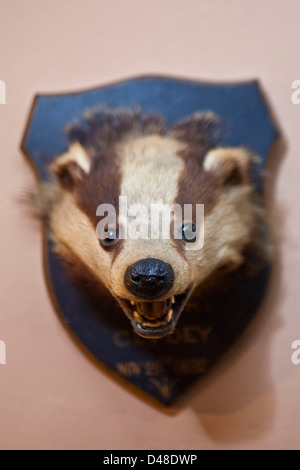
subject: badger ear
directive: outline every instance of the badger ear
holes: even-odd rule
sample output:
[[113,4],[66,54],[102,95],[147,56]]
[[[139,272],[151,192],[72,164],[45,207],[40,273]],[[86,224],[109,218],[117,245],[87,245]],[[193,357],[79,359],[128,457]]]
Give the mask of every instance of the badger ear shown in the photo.
[[204,158],[203,167],[205,171],[213,173],[218,180],[224,185],[234,185],[247,184],[249,178],[248,174],[251,162],[251,154],[244,149],[239,147],[233,148],[228,147],[224,148],[220,147],[209,151]]
[[88,174],[90,170],[91,162],[89,157],[87,153],[81,145],[77,142],[70,146],[69,151],[65,153],[60,156],[52,163],[50,167],[50,171],[55,174],[61,186],[68,191],[72,191],[83,179],[85,174]]

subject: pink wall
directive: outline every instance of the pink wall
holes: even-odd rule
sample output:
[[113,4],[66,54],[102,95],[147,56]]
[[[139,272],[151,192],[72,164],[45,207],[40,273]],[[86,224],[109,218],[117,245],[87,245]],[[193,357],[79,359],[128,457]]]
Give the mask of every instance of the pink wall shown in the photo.
[[[40,2],[36,0],[2,0],[0,4],[0,78],[7,84],[7,105],[0,105],[1,205],[0,211],[1,289],[0,339],[6,342],[8,364],[0,366],[0,448],[105,448],[202,449],[299,448],[300,414],[300,367],[291,363],[291,342],[300,337],[299,279],[300,275],[299,244],[300,227],[299,188],[300,107],[291,103],[291,82],[299,78],[300,37],[299,26],[300,5],[298,1],[240,0],[174,0],[141,2],[136,0],[87,1],[75,0]],[[230,81],[259,78],[270,101],[285,138],[284,153],[275,187],[275,212],[281,239],[281,259],[277,262],[264,311],[254,329],[237,353],[202,387],[196,390],[171,412],[164,413],[139,398],[106,375],[83,354],[62,326],[54,311],[46,289],[41,262],[41,235],[38,224],[28,219],[14,202],[15,195],[34,183],[33,173],[18,148],[34,93],[76,90],[146,73],[173,75],[192,79]]]

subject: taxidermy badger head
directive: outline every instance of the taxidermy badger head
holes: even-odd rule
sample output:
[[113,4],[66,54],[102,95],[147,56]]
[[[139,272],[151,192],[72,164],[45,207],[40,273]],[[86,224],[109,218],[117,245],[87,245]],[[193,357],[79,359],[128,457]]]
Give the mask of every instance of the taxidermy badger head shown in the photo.
[[[245,148],[217,147],[222,127],[220,120],[212,113],[197,113],[168,129],[160,115],[150,114],[143,116],[138,109],[109,109],[104,107],[85,115],[81,122],[70,126],[67,130],[69,150],[55,159],[50,168],[53,177],[51,182],[41,185],[35,199],[40,215],[47,220],[56,253],[66,262],[72,273],[84,283],[90,283],[100,290],[105,289],[114,297],[138,334],[148,338],[158,338],[172,333],[188,299],[213,281],[222,282],[219,274],[239,268],[245,261],[249,252],[255,253],[256,260],[268,256],[269,246],[263,204],[256,196],[249,179],[249,170],[253,157]],[[162,237],[162,223],[155,234],[151,238],[149,220],[153,204],[170,209],[170,237]],[[120,201],[125,201],[130,210],[125,218],[120,216]],[[196,205],[204,206],[204,220],[196,221]],[[136,204],[142,205],[148,212],[135,212]],[[186,217],[183,205],[188,205],[193,208]],[[199,232],[204,233],[204,243],[199,243]],[[182,208],[181,214],[171,211],[173,207]],[[125,224],[131,226],[123,237]],[[115,208],[115,213],[109,214],[109,207]],[[138,226],[139,237],[132,230]]]

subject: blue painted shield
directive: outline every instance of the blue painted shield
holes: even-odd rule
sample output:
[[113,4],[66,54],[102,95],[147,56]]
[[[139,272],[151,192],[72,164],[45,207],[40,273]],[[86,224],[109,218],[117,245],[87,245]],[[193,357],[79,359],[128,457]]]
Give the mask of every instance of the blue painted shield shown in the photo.
[[[264,265],[255,277],[245,278],[238,272],[234,275],[232,285],[225,290],[220,286],[204,298],[199,305],[191,307],[188,315],[182,314],[174,334],[158,340],[149,340],[138,337],[133,331],[129,321],[117,305],[111,313],[111,302],[95,303],[67,277],[63,264],[52,252],[51,243],[45,236],[45,270],[54,303],[63,321],[90,352],[110,369],[164,404],[169,405],[196,381],[206,375],[241,335],[252,320],[263,297],[268,280],[270,265]],[[262,174],[271,147],[277,135],[276,128],[272,122],[257,81],[225,85],[220,85],[157,77],[142,77],[91,90],[74,93],[47,95],[37,95],[34,100],[22,145],[22,150],[32,162],[41,180],[48,179],[47,167],[55,157],[67,150],[67,140],[64,131],[66,125],[81,117],[85,110],[104,104],[110,107],[125,107],[140,106],[142,113],[155,112],[162,114],[169,126],[197,111],[212,110],[224,120],[231,130],[220,145],[245,146],[261,157],[261,162],[256,167],[252,177],[258,191],[263,192],[264,182]]]

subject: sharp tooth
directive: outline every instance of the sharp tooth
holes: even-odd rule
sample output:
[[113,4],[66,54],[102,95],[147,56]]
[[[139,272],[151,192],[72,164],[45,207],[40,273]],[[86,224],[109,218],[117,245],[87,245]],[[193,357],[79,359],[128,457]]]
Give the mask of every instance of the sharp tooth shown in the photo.
[[172,303],[174,304],[175,302],[175,297],[173,296],[172,295],[171,302]]
[[167,320],[167,322],[170,322],[172,318],[173,312],[173,311],[171,308],[167,314],[167,318],[166,316]]
[[134,316],[137,322],[142,322],[142,318],[141,317],[138,313],[137,311],[132,312],[134,313]]
[[133,305],[135,305],[135,301],[131,300],[130,299],[130,304]]

